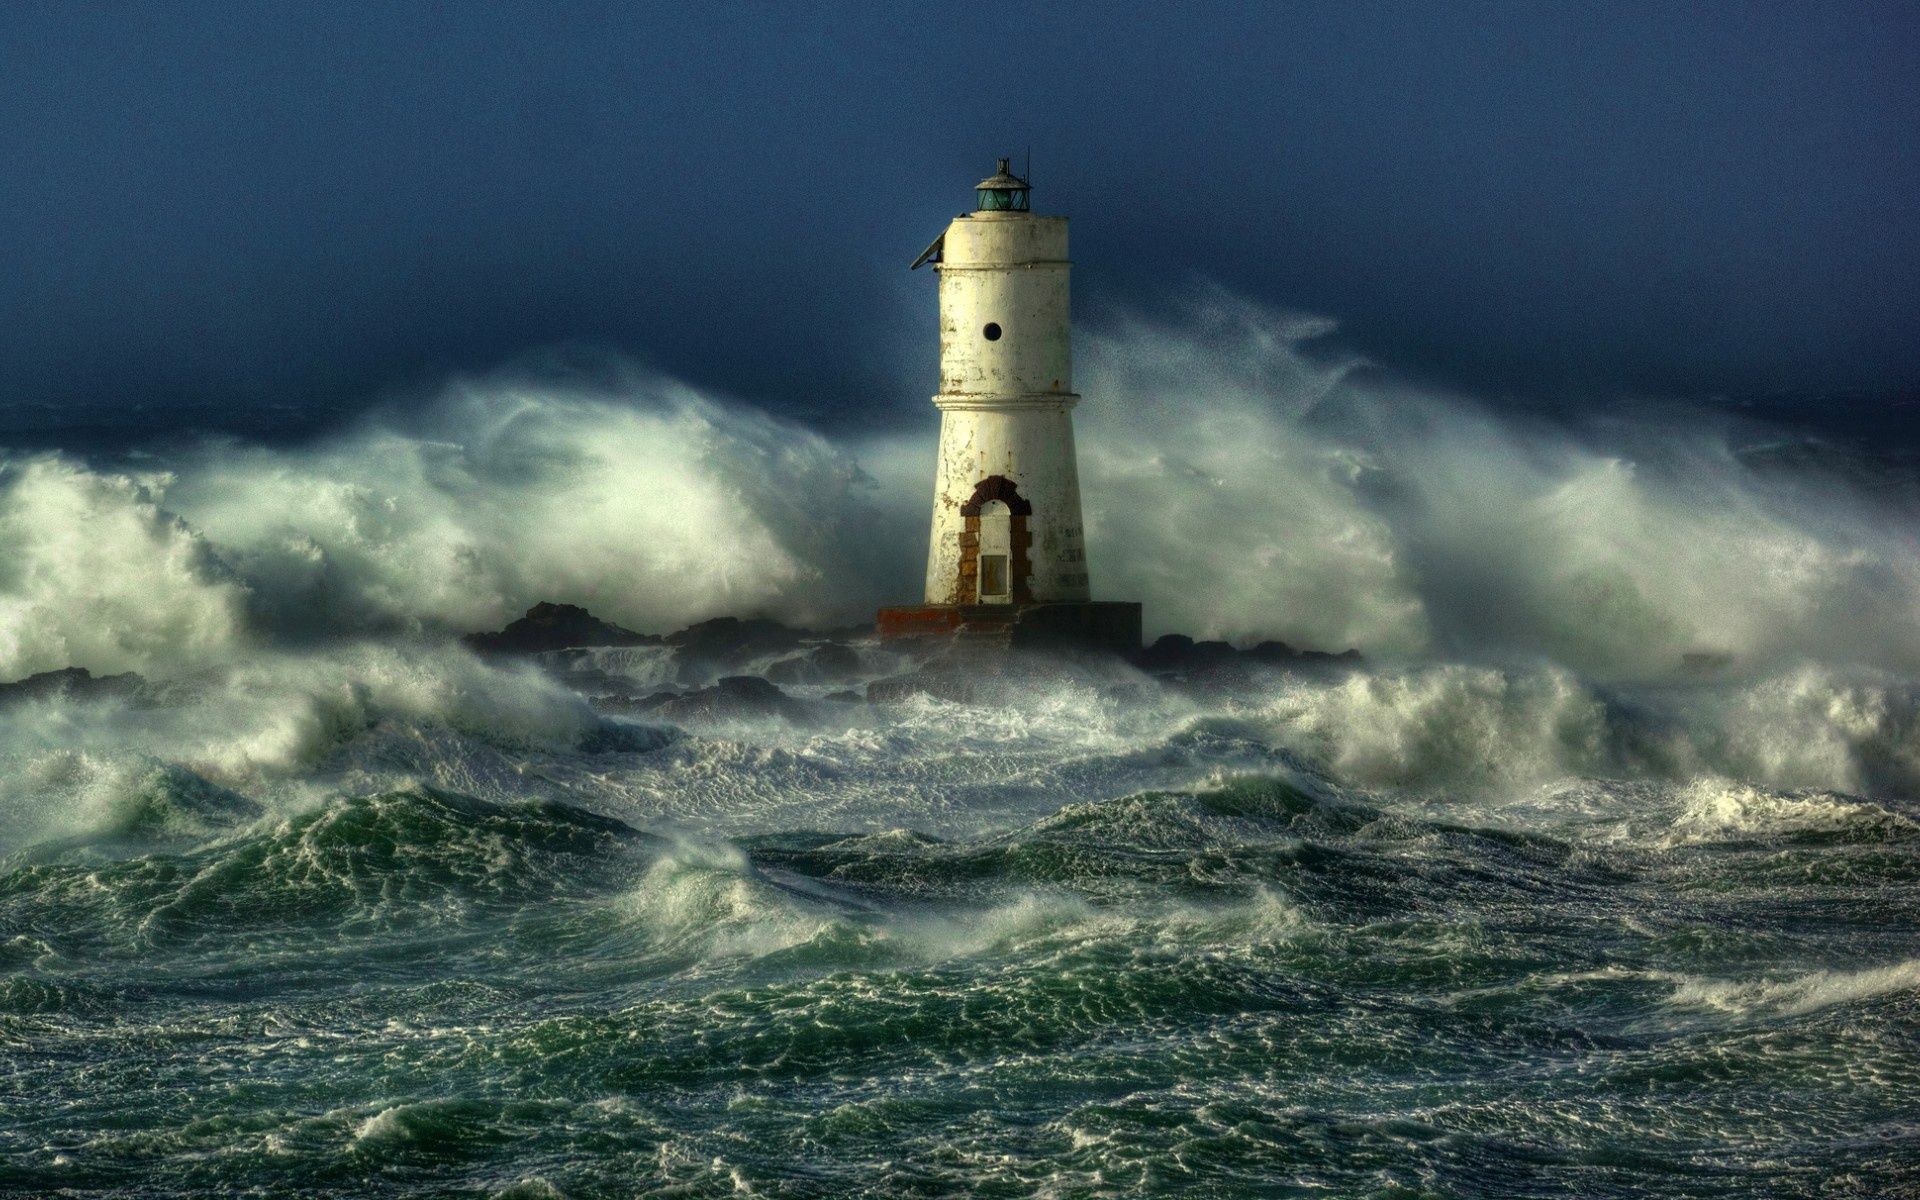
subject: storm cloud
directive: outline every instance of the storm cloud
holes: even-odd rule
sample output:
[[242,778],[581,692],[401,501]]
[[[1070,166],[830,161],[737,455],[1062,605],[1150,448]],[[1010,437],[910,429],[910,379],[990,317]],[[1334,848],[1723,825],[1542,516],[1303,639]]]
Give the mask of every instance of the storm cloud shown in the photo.
[[14,445],[137,440],[187,427],[300,439],[395,395],[572,345],[611,353],[824,429],[895,427],[923,418],[933,359],[931,286],[904,265],[959,207],[994,154],[1031,155],[1037,207],[1074,216],[1079,320],[1094,333],[1208,279],[1260,302],[1325,314],[1340,322],[1340,346],[1414,378],[1512,404],[1574,406],[1622,396],[1728,397],[1872,417],[1917,391],[1911,327],[1920,294],[1919,27],[1910,8],[1447,5],[1426,12],[1334,4],[1174,7],[997,4],[989,7],[516,5],[335,7],[209,4],[9,7],[0,17],[0,295],[0,435]]

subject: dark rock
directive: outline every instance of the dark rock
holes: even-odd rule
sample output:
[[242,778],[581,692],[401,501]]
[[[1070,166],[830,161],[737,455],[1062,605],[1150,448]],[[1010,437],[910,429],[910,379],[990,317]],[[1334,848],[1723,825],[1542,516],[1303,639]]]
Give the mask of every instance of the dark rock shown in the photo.
[[863,668],[860,655],[849,647],[834,643],[823,643],[807,652],[772,664],[765,673],[766,679],[779,684],[820,684],[841,682],[857,677]]
[[1299,658],[1302,653],[1286,643],[1275,640],[1266,640],[1241,652],[1244,658],[1258,662],[1286,662]]
[[999,705],[1017,703],[1022,694],[1039,684],[1066,679],[1088,679],[1116,660],[1105,652],[1051,653],[1018,650],[1002,642],[961,637],[953,640],[913,670],[869,683],[865,692],[870,703],[897,703],[919,694],[964,704]]
[[1332,666],[1357,667],[1365,661],[1360,651],[1355,648],[1350,648],[1342,652],[1302,651],[1299,655],[1300,660],[1310,664]]
[[619,695],[621,688],[632,686],[633,681],[611,672],[592,668],[555,669],[550,666],[550,671],[558,681],[575,691],[588,696]]
[[1169,634],[1163,636],[1137,655],[1134,661],[1141,669],[1154,673],[1187,672],[1202,669],[1233,660],[1237,653],[1228,643],[1220,641],[1197,642],[1187,635]]
[[667,636],[664,642],[675,649],[681,680],[689,681],[726,671],[738,671],[754,659],[799,648],[808,634],[773,620],[721,617],[698,623]]
[[1362,660],[1358,651],[1350,649],[1337,654],[1310,650],[1299,650],[1283,642],[1272,640],[1263,641],[1245,650],[1236,650],[1224,641],[1196,641],[1184,635],[1170,634],[1162,637],[1133,658],[1134,665],[1149,673],[1191,676],[1217,676],[1218,680],[1239,679],[1249,667],[1259,666],[1299,669],[1344,668],[1358,665]]
[[1364,660],[1356,648],[1337,653],[1312,650],[1297,650],[1281,642],[1267,641],[1240,653],[1249,662],[1298,668],[1336,668],[1357,666]]
[[532,654],[576,647],[649,645],[661,643],[659,636],[640,633],[600,620],[580,606],[542,602],[498,632],[469,634],[463,640],[471,649],[488,654]]
[[685,693],[669,690],[659,690],[644,696],[621,693],[610,693],[595,695],[589,699],[590,706],[598,712],[626,715],[635,715],[651,713],[670,701],[680,698]]
[[816,636],[826,641],[841,642],[854,642],[873,637],[876,628],[871,620],[850,625],[818,631]]
[[744,717],[778,717],[800,721],[811,715],[806,705],[788,696],[776,685],[756,676],[729,676],[720,679],[712,686],[681,694],[670,696],[652,707],[651,712],[659,718],[672,721],[703,720]]
[[1267,683],[1272,672],[1277,670],[1292,674],[1317,676],[1344,673],[1361,665],[1362,659],[1356,649],[1336,654],[1318,651],[1296,651],[1284,656],[1270,652],[1257,657],[1250,651],[1239,652],[1234,656],[1190,670],[1160,677],[1164,684],[1197,696],[1244,692],[1259,689]]
[[636,647],[576,647],[539,653],[529,656],[558,681],[584,696],[630,695],[639,682],[621,669],[609,669],[609,665],[628,664],[644,668],[649,675],[654,669],[648,660],[658,657],[661,661],[671,661],[671,653],[664,648],[663,639],[655,639],[647,645]]
[[12,683],[0,684],[0,707],[18,703],[59,699],[73,699],[136,698],[147,688],[147,680],[135,673],[96,677],[84,668],[70,667],[33,675]]
[[866,697],[862,692],[853,690],[839,690],[825,695],[822,699],[828,702],[857,704],[866,702]]

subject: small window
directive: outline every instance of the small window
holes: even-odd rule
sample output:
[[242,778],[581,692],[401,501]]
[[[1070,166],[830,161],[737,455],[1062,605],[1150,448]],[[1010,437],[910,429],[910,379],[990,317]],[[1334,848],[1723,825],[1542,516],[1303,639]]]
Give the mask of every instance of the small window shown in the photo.
[[979,562],[980,595],[985,596],[1005,596],[1008,592],[1008,556],[999,554],[980,555]]
[[982,211],[1030,211],[1030,197],[1026,186],[1015,188],[985,188],[977,189],[977,208]]
[[983,332],[985,338],[989,341],[998,341],[1002,334],[1002,330],[1000,325],[996,323],[990,322],[985,325]]

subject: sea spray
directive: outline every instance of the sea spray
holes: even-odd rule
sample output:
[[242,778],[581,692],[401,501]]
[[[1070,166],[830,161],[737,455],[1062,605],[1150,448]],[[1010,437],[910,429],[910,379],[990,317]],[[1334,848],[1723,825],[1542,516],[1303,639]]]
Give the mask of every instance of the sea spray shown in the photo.
[[[1497,414],[1467,398],[1411,388],[1314,352],[1327,327],[1217,296],[1182,323],[1125,320],[1085,338],[1083,437],[1091,554],[1107,587],[1144,598],[1150,629],[1364,651],[1380,660],[1552,661],[1594,679],[1679,680],[1701,671],[1772,672],[1806,661],[1920,674],[1920,555],[1911,482],[1869,487],[1829,459],[1800,462],[1747,452],[1776,434],[1703,413],[1585,424]],[[493,626],[544,598],[580,603],[627,627],[658,632],[710,616],[756,612],[810,625],[860,621],[918,574],[925,445],[893,434],[829,437],[630,366],[587,381],[520,370],[461,381],[407,409],[376,414],[302,448],[190,442],[118,467],[54,455],[7,458],[0,484],[0,675],[63,667],[171,672],[251,653],[257,646],[348,636],[440,634]]]
[[[1244,659],[1161,678],[1118,662],[1039,675],[984,702],[828,698],[911,666],[919,652],[834,635],[844,679],[789,677],[777,705],[651,704],[651,692],[707,683],[672,647],[483,660],[453,637],[551,597],[650,632],[741,608],[813,623],[858,619],[914,572],[923,502],[917,442],[822,436],[635,370],[610,386],[499,375],[293,449],[186,443],[135,463],[17,455],[0,468],[0,675],[71,665],[147,676],[132,686],[8,693],[0,713],[0,1190],[31,1194],[565,1195],[1338,1194],[1900,1195],[1917,1185],[1920,704],[1911,634],[1917,569],[1902,495],[1873,495],[1822,468],[1758,467],[1724,421],[1635,430],[1505,418],[1317,355],[1320,327],[1224,300],[1178,328],[1138,321],[1096,341],[1083,381],[1096,570],[1141,593],[1166,627],[1368,651],[1367,660],[1309,667]],[[778,673],[775,653],[725,668]]]
[[[1816,686],[1841,739],[1795,768],[1858,777],[1905,735],[1888,685],[1832,674],[1621,695],[1557,670],[1510,678],[1483,667],[1384,669],[1323,678],[1262,669],[1202,682],[1061,678],[995,704],[835,705],[830,725],[727,716],[607,743],[586,703],[537,673],[388,648],[314,659],[312,688],[360,697],[325,737],[270,755],[237,714],[282,703],[307,712],[296,658],[211,677],[148,708],[117,700],[32,700],[3,714],[35,740],[8,774],[0,887],[0,1035],[18,1099],[6,1106],[4,1186],[185,1195],[263,1188],[428,1195],[537,1178],[563,1193],[824,1194],[793,1162],[824,1164],[836,1196],[992,1187],[1091,1194],[1155,1187],[1260,1196],[1304,1182],[1363,1195],[1419,1188],[1515,1197],[1578,1187],[1601,1154],[1623,1190],[1813,1196],[1838,1177],[1884,1192],[1911,1184],[1913,937],[1920,924],[1920,835],[1910,797],[1795,791],[1733,775],[1726,714],[1804,721]],[[1690,750],[1630,757],[1632,744],[1676,737]]]

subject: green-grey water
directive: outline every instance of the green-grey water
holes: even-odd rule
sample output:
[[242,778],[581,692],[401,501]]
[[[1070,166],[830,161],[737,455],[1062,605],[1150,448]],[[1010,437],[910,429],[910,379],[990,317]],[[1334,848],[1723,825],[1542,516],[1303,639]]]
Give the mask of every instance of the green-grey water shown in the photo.
[[[227,678],[161,704],[55,701],[11,710],[0,913],[0,1191],[47,1196],[1543,1196],[1816,1197],[1920,1195],[1920,832],[1906,790],[1914,757],[1912,692],[1896,681],[1803,676],[1629,696],[1567,678],[1450,667],[1313,679],[1256,674],[1198,693],[1129,678],[1043,681],[995,703],[806,701],[805,712],[667,723],[601,717],[525,671],[445,672],[433,702],[401,701],[423,667],[405,650],[358,664],[361,690]],[[1870,727],[1832,716],[1843,701],[1882,718]]]

